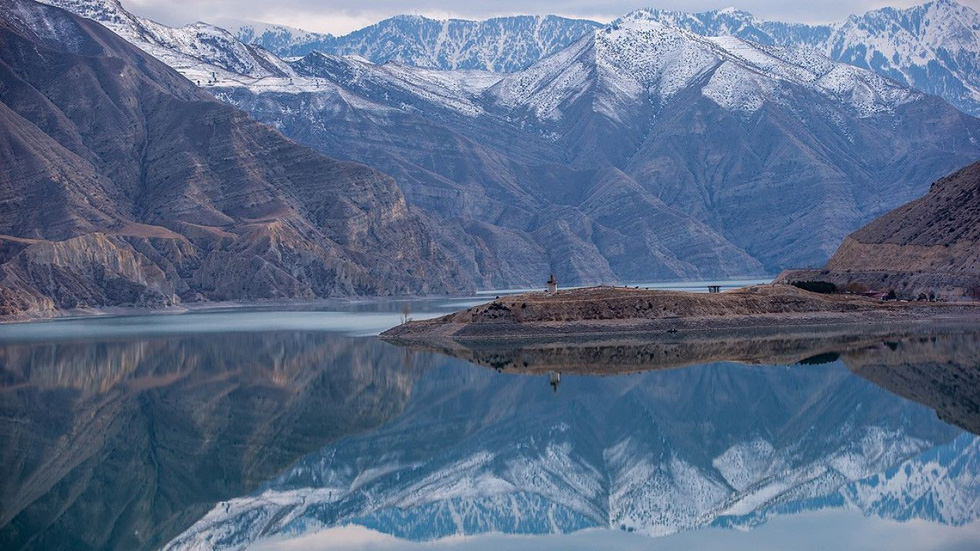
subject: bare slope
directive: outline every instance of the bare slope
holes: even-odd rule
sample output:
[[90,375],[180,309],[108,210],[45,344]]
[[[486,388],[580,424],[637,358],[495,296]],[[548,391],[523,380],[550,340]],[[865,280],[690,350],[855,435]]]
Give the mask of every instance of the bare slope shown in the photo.
[[472,284],[433,240],[424,219],[410,210],[392,178],[362,165],[330,159],[294,143],[241,111],[215,100],[173,70],[96,23],[28,0],[0,0],[0,167],[0,305],[4,314],[114,305],[168,305],[187,300],[254,299],[450,291],[472,288]]

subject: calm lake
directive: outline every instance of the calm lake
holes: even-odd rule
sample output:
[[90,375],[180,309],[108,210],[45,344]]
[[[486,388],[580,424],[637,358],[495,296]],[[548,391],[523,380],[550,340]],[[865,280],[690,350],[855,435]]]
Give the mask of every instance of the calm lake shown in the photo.
[[[860,338],[650,345],[641,341],[584,345],[563,343],[524,349],[441,353],[398,348],[372,336],[401,321],[403,302],[364,301],[295,308],[216,309],[182,314],[92,318],[0,326],[0,548],[7,549],[729,549],[980,549],[980,329],[960,328]],[[482,298],[412,301],[413,317],[433,316],[487,300]],[[688,358],[735,358],[752,363],[713,361],[684,365]],[[503,367],[530,363],[531,375]],[[583,365],[603,376],[583,374]]]

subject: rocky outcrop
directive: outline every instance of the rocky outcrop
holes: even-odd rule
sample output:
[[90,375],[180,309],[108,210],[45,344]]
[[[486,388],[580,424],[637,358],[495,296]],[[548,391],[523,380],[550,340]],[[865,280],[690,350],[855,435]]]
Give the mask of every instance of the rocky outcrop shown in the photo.
[[793,270],[780,275],[779,281],[829,281],[843,289],[894,291],[901,298],[980,299],[980,163],[976,163],[935,182],[924,197],[897,208],[848,236],[823,270]]
[[0,305],[6,313],[43,313],[58,309],[120,305],[157,306],[192,300],[295,298],[370,294],[445,293],[473,289],[473,282],[433,238],[427,219],[410,209],[392,178],[359,164],[330,159],[292,142],[238,110],[213,99],[170,68],[94,22],[27,0],[0,1],[0,165],[5,166],[0,177],[0,280],[4,286]]
[[39,241],[29,245],[0,267],[0,284],[21,299],[3,305],[10,311],[23,310],[69,309],[81,305],[99,305],[121,303],[144,307],[170,306],[179,301],[173,286],[162,269],[119,238],[110,238],[100,233],[93,233],[59,242]]

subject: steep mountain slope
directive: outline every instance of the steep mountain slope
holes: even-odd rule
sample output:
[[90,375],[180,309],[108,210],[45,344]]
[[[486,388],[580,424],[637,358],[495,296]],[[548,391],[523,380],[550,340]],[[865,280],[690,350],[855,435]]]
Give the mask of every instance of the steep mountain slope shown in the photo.
[[811,264],[830,255],[847,231],[874,217],[897,198],[910,199],[943,171],[974,161],[980,153],[980,121],[960,113],[938,99],[920,94],[867,71],[832,61],[810,51],[764,46],[730,37],[707,38],[642,17],[634,17],[587,36],[573,46],[525,70],[509,75],[491,88],[487,94],[519,124],[560,147],[573,167],[612,165],[618,167],[662,201],[706,223],[771,269],[781,266]]
[[220,78],[247,76],[254,78],[273,76],[289,76],[289,67],[281,60],[264,49],[244,44],[223,29],[201,22],[179,28],[169,27],[134,15],[124,9],[118,0],[39,0],[43,3],[59,7],[86,18],[99,22],[134,45],[175,69],[199,86],[206,85]]
[[[462,218],[506,227],[511,225],[474,196],[510,180],[508,204],[514,205],[513,190],[558,190],[542,180],[544,171],[500,168],[515,163],[546,167],[549,175],[572,169],[565,182],[582,182],[574,174],[613,167],[622,187],[637,191],[717,232],[714,244],[726,242],[756,258],[767,270],[823,262],[848,232],[899,201],[910,199],[937,176],[980,156],[978,122],[942,103],[864,70],[831,61],[811,51],[762,46],[732,38],[705,38],[638,15],[589,36],[527,69],[496,81],[483,74],[468,88],[452,83],[468,81],[463,74],[434,80],[431,72],[395,65],[380,66],[313,53],[293,65],[296,72],[340,87],[348,96],[297,84],[270,89],[266,82],[214,92],[301,141],[327,153],[369,162],[398,177],[410,201],[438,213],[464,213]],[[575,269],[552,265],[563,279],[578,282],[669,276],[670,272],[654,267],[595,269],[591,280]],[[723,270],[688,260],[692,254],[671,246],[671,256],[693,265],[700,273],[748,273],[752,267],[741,259]],[[602,241],[579,231],[571,242]],[[691,277],[695,271],[673,268],[674,277]],[[583,197],[581,183],[562,186]],[[466,193],[445,193],[463,182]],[[535,238],[548,251],[557,246]],[[609,260],[609,254],[598,245],[598,255]],[[522,246],[519,240],[508,238],[511,247]],[[581,259],[599,258],[583,250]],[[351,94],[371,103],[351,101]],[[538,213],[539,207],[518,210]]]
[[649,18],[705,36],[734,36],[760,43],[774,45],[811,47],[836,60],[871,70],[921,91],[942,97],[958,108],[975,116],[980,115],[980,14],[952,0],[937,0],[905,9],[883,8],[859,16],[855,15],[840,23],[813,26],[760,20],[746,12],[732,9],[692,14],[659,10],[642,10],[628,16]]
[[262,492],[221,503],[169,546],[240,548],[262,537],[284,536],[353,523],[411,540],[429,540],[456,535],[495,532],[526,534],[563,533],[589,527],[629,530],[656,536],[708,526],[755,526],[781,513],[847,506],[881,517],[961,524],[976,519],[977,437],[944,426],[929,409],[905,401],[849,374],[838,364],[791,369],[717,364],[607,378],[565,377],[556,397],[543,377],[511,376],[443,368],[419,380],[403,415],[388,425],[330,446],[296,464]]
[[818,44],[820,48],[833,58],[862,67],[868,68],[927,93],[938,95],[969,114],[980,115],[980,14],[951,0],[937,0],[904,10],[886,8],[870,12],[859,17],[853,16],[843,23],[836,25],[829,38]]
[[540,273],[556,272],[564,281],[582,283],[653,278],[693,278],[762,273],[761,266],[706,225],[663,203],[618,169],[585,167],[571,170],[551,144],[508,124],[499,111],[487,109],[481,94],[495,79],[467,79],[468,74],[430,73],[390,64],[380,66],[314,53],[293,64],[296,71],[320,81],[319,87],[306,86],[301,94],[294,93],[295,84],[270,91],[265,81],[248,88],[214,88],[215,94],[319,150],[343,157],[364,160],[398,178],[410,203],[457,224],[486,249],[497,253],[496,259],[474,260],[490,286],[522,286],[539,283]]
[[165,305],[188,299],[240,299],[368,293],[443,292],[472,286],[432,240],[424,221],[409,210],[392,179],[361,165],[332,160],[294,143],[240,111],[216,101],[168,67],[98,25],[59,9],[24,0],[4,0],[0,17],[0,70],[3,74],[0,151],[6,169],[0,177],[4,201],[0,211],[3,238],[2,277],[5,311],[125,304]]
[[280,26],[248,24],[231,25],[235,34],[242,42],[259,45],[282,56],[303,56],[317,50],[324,53],[347,56],[355,55],[377,63],[393,61],[415,66],[448,70],[473,69],[500,72],[509,72],[522,69],[572,43],[584,34],[601,26],[597,22],[552,16],[522,16],[494,18],[482,21],[452,19],[441,21],[419,16],[404,15],[387,19],[341,37],[307,32]]
[[893,210],[848,236],[823,270],[791,271],[780,277],[787,281],[808,279],[830,281],[842,286],[853,283],[872,289],[890,289],[904,297],[913,298],[932,295],[947,298],[980,297],[980,163],[976,163],[935,182],[925,196]]
[[[214,92],[320,151],[374,164],[399,178],[410,202],[442,214],[464,212],[462,219],[513,227],[476,195],[510,181],[507,201],[521,212],[540,212],[540,207],[525,208],[513,199],[515,189],[556,191],[541,175],[566,173],[564,189],[581,196],[590,188],[573,174],[614,168],[621,187],[646,196],[716,232],[709,240],[748,253],[767,270],[819,263],[830,256],[849,230],[917,194],[937,176],[974,160],[980,155],[980,124],[938,100],[915,92],[871,72],[832,61],[809,50],[764,46],[729,37],[705,38],[635,13],[528,68],[495,82],[489,75],[434,79],[431,72],[395,65],[380,66],[313,53],[293,65],[297,74],[318,78],[370,103],[337,100],[309,85],[298,91],[295,83],[270,90],[264,82]],[[599,257],[611,260],[593,231],[573,231],[576,255],[595,267],[589,280],[577,269],[551,264],[562,279],[583,283],[658,277],[748,273],[753,268],[742,259],[720,268],[688,260],[702,253],[670,245],[670,255],[698,270],[644,266],[605,269]],[[565,246],[542,240],[536,226],[523,226],[547,252]],[[663,257],[654,245],[624,256]],[[543,170],[506,169],[516,162]],[[578,245],[594,241],[598,255]],[[520,240],[506,238],[511,247],[523,247]],[[467,89],[451,82],[480,83]],[[544,257],[531,251],[520,257]]]

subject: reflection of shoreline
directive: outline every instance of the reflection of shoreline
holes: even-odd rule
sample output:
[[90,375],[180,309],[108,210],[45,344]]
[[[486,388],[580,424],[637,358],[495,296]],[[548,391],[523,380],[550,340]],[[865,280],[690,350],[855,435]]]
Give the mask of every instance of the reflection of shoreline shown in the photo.
[[980,436],[980,335],[971,333],[921,336],[903,339],[890,339],[875,346],[850,351],[842,355],[842,361],[852,372],[898,395],[934,409],[940,418]]
[[110,341],[7,345],[0,348],[0,441],[4,441],[0,525],[2,548],[65,547],[66,542],[83,542],[87,546],[131,549],[159,547],[193,522],[219,500],[249,492],[290,465],[293,461],[340,437],[378,425],[401,411],[419,371],[402,368],[403,352],[368,339],[352,339],[316,333],[272,333]]
[[563,372],[571,374],[608,375],[674,368],[716,362],[731,362],[761,365],[811,363],[834,359],[847,352],[874,348],[885,341],[950,335],[973,334],[975,326],[951,325],[946,327],[896,326],[865,327],[858,331],[833,327],[788,329],[776,328],[759,328],[748,330],[669,334],[665,333],[589,337],[498,339],[465,339],[387,340],[393,344],[417,351],[435,352],[506,372],[527,373]]
[[[980,335],[976,326],[952,325],[944,327],[866,327],[859,333],[837,328],[825,328],[821,331],[762,329],[747,331],[671,335],[662,333],[631,336],[582,338],[523,339],[392,341],[413,350],[434,352],[504,372],[534,374],[614,375],[676,368],[718,362],[769,365],[813,364],[841,360],[855,373],[896,394],[932,408],[946,421],[980,435]],[[556,386],[557,376],[550,381]]]

